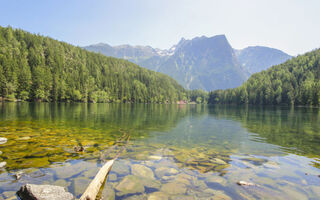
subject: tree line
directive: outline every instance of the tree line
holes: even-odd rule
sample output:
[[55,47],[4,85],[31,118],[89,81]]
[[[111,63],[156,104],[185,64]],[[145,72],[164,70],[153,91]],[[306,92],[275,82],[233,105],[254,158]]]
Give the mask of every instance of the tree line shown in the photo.
[[320,49],[318,49],[296,57],[282,64],[272,67],[265,71],[254,74],[244,83],[239,87],[232,89],[210,91],[209,96],[208,103],[213,104],[247,104],[270,105],[297,105],[320,106]]
[[95,53],[86,51],[81,48],[43,36],[32,34],[22,30],[9,27],[0,27],[0,99],[11,100],[19,99],[25,101],[61,101],[68,102],[72,101],[81,102],[129,102],[152,103],[172,103],[184,99],[188,99],[187,91],[173,79],[166,75],[145,69],[125,60],[108,57]]

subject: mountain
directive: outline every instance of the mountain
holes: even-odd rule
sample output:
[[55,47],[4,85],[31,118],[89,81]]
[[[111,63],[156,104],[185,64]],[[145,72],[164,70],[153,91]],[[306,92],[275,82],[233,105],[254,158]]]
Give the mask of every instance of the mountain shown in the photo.
[[242,50],[237,50],[233,49],[224,35],[218,35],[211,37],[198,37],[188,40],[182,38],[179,43],[167,50],[155,49],[149,46],[138,46],[122,45],[113,47],[107,44],[102,44],[92,45],[84,47],[85,49],[103,54],[109,56],[126,59],[148,69],[166,74],[177,80],[182,85],[188,89],[201,89],[209,91],[217,89],[224,89],[238,87],[253,73],[261,71],[276,64],[286,61],[290,56],[278,50],[265,47],[249,47]]
[[[25,100],[50,101],[115,102],[131,102],[160,103],[175,102],[187,97],[185,89],[169,76],[143,68],[126,60],[109,57],[95,53],[46,37],[29,33],[18,29],[6,28],[0,27],[0,99],[13,100],[18,99]],[[138,55],[134,49],[132,56],[143,56],[143,53]],[[124,55],[120,49],[118,55]],[[142,53],[147,48],[142,48]]]
[[203,36],[195,38],[191,40],[182,39],[176,46],[174,54],[166,59],[158,68],[158,71],[169,75],[175,79],[184,86],[189,89],[202,89],[207,91],[218,88],[221,89],[236,87],[246,80],[246,75],[243,71],[238,63],[232,48],[223,34],[209,38]]
[[241,50],[235,50],[236,56],[242,67],[246,69],[250,75],[251,74],[256,73],[267,69],[272,66],[280,64],[291,58],[291,56],[287,54],[280,50],[272,48],[260,46],[251,46],[253,47],[248,47]]
[[320,49],[318,49],[293,58],[279,65],[274,66],[265,71],[253,74],[244,84],[237,88],[225,90],[217,90],[210,93],[208,102],[212,104],[217,104],[221,103],[234,104],[279,105],[285,104],[286,105],[305,105],[320,106]]

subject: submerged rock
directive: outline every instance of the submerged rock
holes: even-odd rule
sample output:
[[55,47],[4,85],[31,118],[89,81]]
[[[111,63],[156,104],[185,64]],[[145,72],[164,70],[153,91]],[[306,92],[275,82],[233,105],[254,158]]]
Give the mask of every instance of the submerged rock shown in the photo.
[[14,200],[12,199],[17,199],[16,194],[16,192],[14,191],[5,191],[7,192],[3,192],[2,194],[6,200],[10,199]]
[[178,170],[177,170],[173,168],[164,167],[160,167],[155,170],[156,176],[160,178],[164,176],[168,176],[173,175],[178,173]]
[[116,174],[109,174],[108,177],[108,181],[112,181],[110,182],[115,181],[118,179],[118,178]]
[[118,161],[114,163],[112,168],[111,171],[117,173],[119,175],[124,175],[129,173],[130,171],[129,167],[123,162],[119,161]]
[[147,196],[144,194],[140,194],[142,195],[136,195],[130,196],[126,198],[124,199],[126,200],[147,200]]
[[23,173],[24,175],[23,171],[18,171],[18,172],[14,174],[14,175],[17,181],[18,180],[22,177]]
[[66,180],[62,179],[56,181],[52,184],[55,185],[60,186],[66,188],[70,186],[71,184],[71,182],[67,182]]
[[220,176],[211,176],[205,179],[206,183],[211,184],[215,184],[215,183],[219,184],[223,186],[226,186],[227,182],[228,181],[224,178]]
[[102,194],[102,195],[101,199],[106,200],[115,200],[115,192],[111,185],[110,184],[106,184],[103,189]]
[[145,187],[158,190],[158,188],[159,190],[161,186],[161,182],[157,180],[148,178],[143,178],[142,181],[142,183]]
[[196,198],[192,196],[184,195],[176,195],[171,197],[170,196],[170,200],[196,200]]
[[154,179],[154,175],[153,171],[149,168],[143,165],[138,164],[134,164],[133,166],[132,164],[131,170],[133,175],[140,176],[145,178],[149,178]]
[[5,144],[7,142],[7,138],[1,137],[0,138],[0,144]]
[[213,199],[224,200],[232,200],[232,198],[224,193],[224,191],[216,190],[215,191]]
[[148,159],[153,160],[160,160],[163,158],[161,156],[153,155],[148,157],[150,158]]
[[184,194],[186,193],[187,189],[186,185],[182,183],[176,182],[172,182],[165,184],[161,187],[161,191],[165,193],[173,195]]
[[83,177],[77,177],[79,178],[75,178],[73,184],[74,187],[73,190],[76,196],[83,194],[88,186],[90,184],[91,180]]
[[241,186],[256,186],[256,184],[244,181],[238,181],[237,184]]
[[19,138],[16,140],[28,140],[32,138],[28,136],[27,136]]
[[27,184],[23,186],[22,186],[18,192],[17,193],[19,197],[23,200],[69,200],[73,200],[74,196],[70,193],[65,191],[64,187],[49,185],[41,185]]
[[5,162],[0,162],[0,168],[4,168],[5,167],[7,163],[4,161]]
[[83,146],[74,146],[74,151],[77,152],[83,152],[85,150]]
[[170,197],[166,194],[162,192],[153,192],[155,193],[151,193],[148,197],[148,200],[168,200],[169,198]]
[[144,185],[141,179],[142,178],[137,176],[131,175],[124,177],[123,180],[114,188],[118,191],[117,194],[119,196],[121,196],[129,194],[143,193],[144,191]]

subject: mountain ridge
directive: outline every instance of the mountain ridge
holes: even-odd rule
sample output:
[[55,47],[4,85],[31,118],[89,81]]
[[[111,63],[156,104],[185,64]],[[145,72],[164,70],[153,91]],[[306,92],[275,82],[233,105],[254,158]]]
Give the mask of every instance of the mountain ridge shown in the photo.
[[209,91],[211,90],[232,88],[240,86],[251,74],[264,70],[270,67],[281,63],[292,57],[280,50],[268,47],[258,46],[251,46],[239,50],[232,47],[224,34],[220,34],[212,37],[202,36],[191,39],[181,38],[179,42],[168,49],[153,48],[150,46],[137,45],[133,46],[128,44],[124,45],[111,46],[107,44],[105,49],[102,44],[83,47],[87,50],[101,53],[105,55],[119,58],[123,58],[135,63],[145,68],[155,71],[164,73],[175,79],[187,89],[201,89]]

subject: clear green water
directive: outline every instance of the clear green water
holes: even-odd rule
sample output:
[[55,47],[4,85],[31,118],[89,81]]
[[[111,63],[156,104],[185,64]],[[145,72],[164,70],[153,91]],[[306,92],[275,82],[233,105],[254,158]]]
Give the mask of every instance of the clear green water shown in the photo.
[[[6,166],[0,170],[0,199],[11,198],[21,185],[27,183],[60,185],[79,198],[103,163],[102,158],[109,159],[115,156],[124,144],[118,141],[125,135],[130,137],[125,149],[116,162],[100,195],[104,199],[171,199],[320,199],[320,133],[320,113],[318,108],[263,107],[210,106],[200,105],[149,105],[91,104],[3,103],[0,106],[0,136],[8,139],[7,143],[0,145],[0,162],[7,162]],[[256,184],[256,186],[237,186],[237,181],[244,181]],[[74,146],[85,146],[85,152],[80,153],[74,152]],[[18,181],[13,175],[18,172],[24,172]]]

